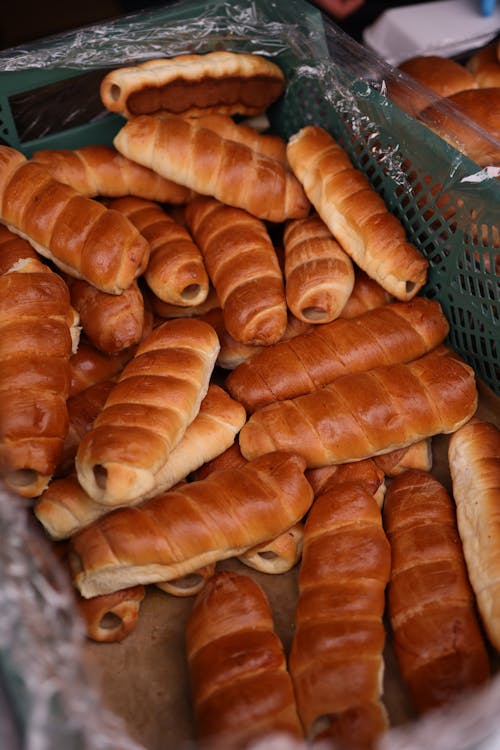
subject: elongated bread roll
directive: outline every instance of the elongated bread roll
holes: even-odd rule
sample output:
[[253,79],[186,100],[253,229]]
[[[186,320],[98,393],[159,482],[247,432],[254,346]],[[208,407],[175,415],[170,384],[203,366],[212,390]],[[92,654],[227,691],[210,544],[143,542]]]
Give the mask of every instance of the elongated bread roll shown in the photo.
[[189,597],[197,595],[203,588],[208,580],[214,575],[216,567],[216,563],[211,563],[199,569],[178,578],[167,581],[156,583],[156,587],[168,594],[178,597]]
[[204,750],[240,750],[276,734],[284,737],[301,738],[302,732],[297,714],[292,684],[287,669],[283,646],[275,631],[272,610],[263,589],[249,577],[228,571],[220,571],[210,580],[196,599],[186,626],[186,650],[192,693],[197,739]]
[[310,209],[310,204],[298,179],[279,162],[259,153],[240,143],[222,138],[218,133],[181,119],[169,118],[165,120],[145,115],[129,120],[115,137],[114,144],[117,150],[128,158],[156,171],[162,176],[184,185],[197,193],[214,197],[223,203],[243,209],[260,219],[276,222],[307,216]]
[[61,277],[36,258],[22,258],[0,277],[0,473],[7,487],[25,498],[36,497],[45,489],[60,460],[68,425],[67,399],[70,385],[69,360],[79,338],[78,315],[71,305],[67,286]]
[[112,356],[99,351],[83,337],[79,341],[78,349],[70,358],[70,385],[69,396],[73,397],[82,391],[95,384],[114,377],[122,370],[124,366],[134,355],[134,350],[126,350]]
[[305,394],[332,382],[341,375],[368,370],[374,367],[412,360],[430,351],[443,341],[449,330],[449,325],[438,302],[421,297],[408,303],[394,302],[369,311],[355,318],[337,320],[318,326],[286,342],[281,342],[263,350],[233,370],[226,379],[225,384],[230,393],[244,404],[249,412],[273,402]]
[[132,197],[128,197],[110,202],[109,207],[123,213],[136,227],[147,240],[151,249],[149,263],[143,274],[149,287],[159,299],[168,304],[183,306],[199,306],[206,300],[209,289],[209,280],[201,253],[186,229],[173,219],[156,203]]
[[500,504],[500,432],[498,426],[491,422],[473,419],[458,430],[450,437],[448,453],[453,495],[456,505],[457,521],[469,578],[476,597],[479,612],[487,637],[495,649],[500,653],[500,524],[499,520]]
[[35,151],[30,159],[40,164],[58,181],[71,186],[80,194],[87,197],[99,197],[116,198],[124,196],[133,196],[163,203],[174,204],[184,204],[194,197],[192,191],[160,176],[155,172],[124,157],[112,147],[103,145],[88,145],[75,149],[46,149]]
[[242,122],[235,122],[232,117],[219,113],[213,113],[214,114],[201,115],[193,121],[195,125],[210,129],[216,132],[223,138],[241,143],[255,151],[279,162],[284,166],[288,166],[286,154],[286,141],[276,134],[261,133],[251,126]]
[[226,329],[232,337],[244,344],[267,346],[280,340],[284,333],[287,323],[287,308],[282,274],[274,247],[264,223],[244,210],[227,206],[213,198],[198,197],[187,206],[185,214],[188,227],[203,255],[207,270],[221,304]]
[[144,300],[137,281],[133,281],[120,295],[105,293],[83,279],[73,279],[68,276],[67,281],[70,292],[71,303],[78,312],[82,329],[89,342],[99,350],[110,355],[115,355],[136,345],[142,340],[145,323]]
[[304,529],[303,522],[299,522],[282,534],[277,537],[250,549],[237,557],[244,564],[257,571],[269,574],[281,574],[289,571],[299,562],[302,552],[302,545]]
[[155,489],[157,473],[163,469],[171,451],[181,439],[187,427],[194,419],[206,394],[219,349],[218,338],[213,328],[204,322],[196,320],[171,320],[157,327],[139,346],[133,359],[129,361],[120,374],[101,412],[79,446],[75,461],[79,482],[93,499],[105,505],[120,505],[143,497]]
[[358,460],[400,448],[440,433],[452,433],[467,421],[477,409],[477,392],[474,372],[471,367],[453,356],[433,352],[406,364],[397,364],[343,376],[329,385],[303,396],[270,404],[251,415],[239,434],[239,445],[244,458],[251,459],[272,451],[282,450],[295,452],[304,457],[309,468]]
[[352,292],[354,284],[354,269],[351,259],[340,246],[319,216],[315,215],[287,223],[283,236],[285,256],[284,271],[287,304],[292,313],[299,319],[314,324],[330,322],[339,316]]
[[133,117],[141,114],[194,116],[216,112],[229,115],[234,114],[254,115],[263,113],[281,94],[285,85],[284,74],[277,65],[263,56],[219,50],[205,54],[194,54],[152,59],[133,66],[118,68],[105,75],[101,83],[100,93],[103,104],[111,111],[120,113],[125,117]]
[[155,583],[181,577],[213,562],[237,556],[247,549],[282,533],[302,519],[312,503],[312,490],[304,475],[305,462],[302,458],[290,454],[274,453],[237,468],[218,471],[203,480],[190,482],[131,508],[119,509],[107,514],[70,539],[70,562],[75,584],[85,598],[141,583]]
[[0,146],[0,221],[12,231],[29,241],[38,253],[54,262],[60,269],[75,277],[84,279],[101,290],[109,293],[118,294],[128,287],[146,268],[149,257],[149,245],[134,226],[122,214],[110,210],[97,201],[82,196],[69,186],[54,180],[44,167],[28,160],[21,152],[6,146]]
[[476,615],[473,594],[469,582],[457,528],[453,502],[442,484],[428,473],[417,470],[409,470],[394,479],[387,490],[383,515],[392,555],[391,578],[388,590],[388,610],[393,636],[392,642],[402,676],[409,688],[414,707],[421,712],[440,706],[485,681],[489,675],[489,661]]
[[8,228],[0,224],[0,275],[6,272],[19,260],[28,258],[39,259],[38,255],[32,246],[25,240],[9,230]]
[[145,586],[138,585],[112,593],[87,599],[77,595],[77,604],[78,610],[84,621],[87,637],[91,640],[104,643],[121,642],[131,633],[135,630],[138,620],[140,608],[145,596]]
[[316,497],[305,523],[302,559],[299,574],[299,596],[296,610],[294,635],[289,660],[289,667],[295,690],[298,710],[306,736],[310,739],[317,737],[334,739],[334,748],[373,748],[378,737],[389,727],[386,712],[381,700],[383,689],[385,630],[383,619],[385,604],[385,589],[390,573],[390,547],[383,529],[380,510],[368,489],[361,483],[351,482],[327,489]]
[[389,212],[383,200],[371,185],[363,172],[354,167],[345,151],[326,130],[317,126],[307,126],[290,138],[287,149],[287,157],[293,171],[302,184],[311,203],[342,247],[351,257],[357,265],[397,299],[408,300],[414,297],[426,282],[428,263],[418,250],[406,240],[404,228],[397,218]]

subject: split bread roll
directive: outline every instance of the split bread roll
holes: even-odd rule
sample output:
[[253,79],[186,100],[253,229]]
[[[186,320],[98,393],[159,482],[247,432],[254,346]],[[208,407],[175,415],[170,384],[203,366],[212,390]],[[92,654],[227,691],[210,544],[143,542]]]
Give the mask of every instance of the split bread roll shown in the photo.
[[141,605],[145,596],[145,586],[138,585],[112,593],[87,599],[77,595],[77,607],[84,623],[87,637],[94,641],[104,643],[113,643],[122,641],[136,629]]
[[79,482],[91,497],[99,503],[110,506],[122,505],[145,496],[156,488],[156,476],[164,467],[172,450],[181,439],[187,427],[197,415],[202,401],[206,394],[219,349],[218,338],[213,328],[200,320],[172,320],[159,325],[139,346],[134,356],[117,377],[117,382],[111,391],[102,410],[78,447],[75,464]]
[[387,491],[383,511],[385,528],[391,547],[391,577],[388,589],[388,611],[392,632],[392,642],[401,674],[408,687],[414,708],[420,713],[441,706],[486,681],[489,675],[489,660],[475,611],[474,597],[469,582],[456,522],[454,503],[443,485],[428,473],[416,470],[410,470],[393,479]]
[[448,455],[453,494],[456,505],[457,521],[469,578],[474,591],[481,620],[488,639],[495,649],[500,653],[500,541],[500,431],[497,425],[474,418],[449,438]]
[[310,331],[284,342],[280,342],[257,353],[236,368],[227,376],[225,384],[229,392],[251,412],[275,401],[292,398],[311,392],[332,382],[341,376],[399,362],[411,361],[437,347],[448,335],[449,325],[438,301],[420,297],[407,303],[395,302],[371,310],[357,317],[348,319],[339,318],[331,322],[312,327]]
[[89,145],[74,149],[42,149],[34,152],[31,159],[44,167],[56,181],[69,185],[82,195],[90,198],[95,197],[117,198],[124,196],[132,196],[169,204],[184,204],[193,197],[193,193],[187,188],[162,177],[152,170],[146,168],[122,156],[113,147],[104,145]]
[[53,262],[61,270],[74,277],[84,279],[102,291],[114,294],[118,294],[128,287],[146,268],[149,258],[149,245],[134,226],[122,214],[108,209],[97,201],[82,196],[69,186],[54,180],[44,167],[27,159],[21,152],[7,146],[0,146],[0,221],[12,231],[29,241],[36,251]]
[[189,671],[197,741],[204,750],[242,750],[275,735],[283,737],[283,743],[288,738],[302,738],[302,732],[296,709],[293,687],[287,669],[283,646],[275,631],[272,610],[265,594],[261,587],[249,577],[222,570],[209,580],[195,602],[186,624],[186,652]]
[[307,739],[330,740],[338,750],[375,748],[377,739],[388,729],[388,719],[382,701],[384,666],[385,629],[383,619],[385,604],[385,590],[390,574],[390,548],[382,526],[380,509],[366,486],[353,482],[327,489],[316,497],[305,523],[302,558],[298,582],[299,591],[289,665],[296,696],[298,710]]
[[128,158],[156,171],[164,177],[184,185],[197,193],[214,197],[223,203],[245,210],[258,218],[274,222],[282,222],[288,219],[305,217],[309,214],[310,205],[301,185],[294,175],[277,161],[255,151],[245,145],[222,137],[212,130],[198,126],[191,121],[173,118],[161,119],[145,115],[128,121],[115,137],[114,145],[118,151]]
[[216,112],[228,115],[236,114],[253,115],[262,114],[283,92],[285,85],[284,74],[276,64],[262,56],[221,50],[204,54],[194,54],[148,60],[137,65],[118,68],[105,75],[100,85],[100,95],[105,108],[129,118],[142,114],[155,115],[171,114],[185,116],[195,116]]
[[273,453],[246,464],[242,467],[215,472],[203,480],[190,482],[144,502],[133,508],[118,509],[104,516],[71,538],[69,556],[75,585],[86,598],[138,584],[155,583],[176,579],[214,562],[237,556],[246,550],[281,534],[302,519],[312,503],[312,490],[304,475],[305,463],[302,458],[290,454]]
[[244,457],[250,460],[272,451],[281,450],[294,452],[304,457],[308,468],[355,461],[400,448],[436,434],[454,432],[473,415],[477,407],[477,392],[474,372],[471,367],[450,354],[432,352],[416,360],[372,369],[366,372],[344,375],[330,384],[307,395],[267,405],[250,416],[239,435],[239,446]]
[[371,185],[364,173],[354,167],[347,153],[326,130],[317,126],[306,126],[290,138],[287,149],[287,157],[293,172],[304,187],[305,193],[321,218],[344,250],[355,263],[392,295],[401,300],[408,300],[414,297],[423,286],[427,276],[428,263],[416,248],[407,241],[403,225],[388,209],[382,198]]
[[68,276],[66,280],[69,288],[71,303],[78,313],[82,330],[89,342],[99,350],[110,355],[116,355],[123,351],[135,346],[141,341],[144,332],[145,320],[144,299],[137,281],[133,281],[120,295],[105,293],[83,279],[73,279]]
[[109,207],[122,213],[130,220],[147,240],[151,249],[149,262],[143,276],[153,293],[165,303],[182,306],[199,306],[206,300],[209,289],[209,280],[201,252],[186,229],[172,218],[156,203],[133,197],[127,197],[110,202]]
[[323,221],[317,215],[292,221],[285,228],[283,237],[285,257],[284,270],[287,306],[298,319],[315,324],[329,322],[338,317],[351,294],[355,279],[352,261],[333,237]]
[[0,277],[0,473],[6,486],[17,494],[27,498],[36,497],[45,489],[60,460],[69,423],[67,405],[70,383],[70,356],[79,343],[78,315],[71,305],[67,286],[61,277],[36,258],[22,258]]
[[235,339],[243,344],[267,346],[281,340],[287,325],[287,308],[282,274],[274,247],[264,223],[244,210],[228,206],[213,198],[198,197],[187,206],[185,214],[187,225],[203,255],[208,273],[220,301],[226,330]]

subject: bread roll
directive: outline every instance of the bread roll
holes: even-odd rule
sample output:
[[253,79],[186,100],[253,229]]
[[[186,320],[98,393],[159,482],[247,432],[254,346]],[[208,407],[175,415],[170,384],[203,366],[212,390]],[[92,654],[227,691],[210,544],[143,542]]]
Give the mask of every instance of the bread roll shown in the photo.
[[210,284],[207,296],[203,302],[197,305],[182,306],[180,305],[174,305],[165,302],[147,290],[146,295],[151,305],[153,312],[158,318],[166,320],[181,317],[200,317],[215,309],[220,309],[220,301],[213,287]]
[[282,534],[277,537],[250,549],[238,556],[240,562],[253,569],[266,574],[279,574],[287,572],[296,566],[302,556],[303,523],[299,522]]
[[438,55],[419,55],[407,59],[398,64],[398,68],[407,75],[433,91],[439,96],[446,97],[464,90],[476,88],[477,84],[471,72],[465,66],[453,59]]
[[239,445],[243,456],[249,460],[275,450],[292,451],[304,457],[308,468],[359,460],[394,450],[440,433],[452,433],[473,416],[477,406],[477,392],[474,373],[471,367],[454,357],[433,352],[406,364],[396,364],[372,369],[367,372],[344,375],[329,385],[303,396],[267,405],[250,416],[239,435]]
[[54,180],[43,166],[29,160],[20,152],[7,146],[0,146],[0,221],[12,231],[29,241],[38,253],[54,262],[58,268],[74,277],[84,279],[104,292],[118,294],[128,287],[144,270],[149,258],[149,244],[123,215],[108,209],[99,202],[82,196],[69,186]]
[[426,438],[406,447],[381,455],[375,456],[374,460],[376,464],[384,473],[387,477],[393,477],[398,475],[409,469],[418,469],[424,471],[431,472],[433,461],[431,438]]
[[284,242],[285,260],[284,269],[287,306],[298,319],[314,324],[329,322],[338,317],[351,294],[354,284],[354,268],[351,260],[333,237],[324,223],[317,215],[289,222],[284,231]]
[[469,70],[473,77],[477,88],[488,88],[500,86],[500,61],[497,53],[498,43],[494,42],[481,48],[472,54],[468,59],[465,66]]
[[75,585],[86,598],[140,583],[156,583],[178,578],[219,560],[237,556],[246,550],[282,533],[302,519],[312,503],[312,490],[304,475],[305,462],[301,457],[280,453],[273,453],[241,467],[215,472],[203,480],[188,482],[176,490],[171,490],[132,508],[118,509],[105,515],[70,539],[70,561]]
[[87,599],[77,596],[77,608],[84,622],[87,637],[95,642],[108,643],[121,642],[131,633],[135,630],[138,620],[140,608],[145,596],[145,586],[138,585],[112,593]]
[[422,712],[441,706],[485,681],[489,674],[489,661],[476,615],[473,595],[470,587],[457,528],[453,502],[442,484],[426,472],[410,470],[393,479],[387,491],[384,506],[384,523],[391,547],[391,578],[388,590],[388,611],[393,635],[392,642],[402,676],[408,687],[415,710]]
[[95,384],[114,377],[121,371],[126,363],[133,357],[134,351],[129,349],[112,356],[99,351],[83,337],[79,341],[78,349],[70,356],[70,384],[69,397],[72,397]]
[[372,187],[364,173],[353,166],[346,152],[325,129],[315,126],[306,126],[290,138],[287,149],[287,158],[294,173],[301,183],[309,200],[340,245],[355,263],[392,295],[401,300],[408,300],[414,297],[423,286],[427,276],[428,263],[418,250],[406,240],[404,228],[397,218],[389,211],[380,195]]
[[62,278],[38,259],[22,258],[0,277],[0,473],[7,487],[19,495],[28,498],[36,497],[45,489],[60,460],[68,427],[67,399],[70,385],[69,359],[79,339],[78,315],[70,303],[68,288]]
[[494,87],[473,89],[459,92],[446,98],[445,103],[430,105],[421,112],[420,118],[424,124],[461,152],[481,166],[500,166],[500,87]]
[[262,56],[220,50],[204,54],[181,55],[169,58],[159,58],[114,70],[104,76],[100,88],[101,101],[110,111],[117,112],[128,118],[143,114],[194,116],[216,112],[228,115],[235,114],[255,115],[265,112],[269,105],[281,95],[285,85],[284,74],[276,64]]
[[386,304],[394,300],[382,286],[372,279],[363,271],[358,267],[354,268],[355,275],[353,288],[351,293],[340,313],[339,317],[344,318],[349,318],[356,317],[367,311]]
[[448,458],[452,483],[452,491],[456,506],[458,529],[462,543],[469,578],[476,597],[479,614],[488,639],[494,648],[500,652],[500,581],[499,542],[500,528],[498,515],[500,506],[500,432],[497,424],[473,418],[450,437],[448,449]]
[[167,581],[156,583],[156,587],[172,596],[181,597],[189,597],[197,595],[203,588],[208,580],[214,575],[216,567],[215,563],[211,563],[197,570],[175,579]]
[[306,476],[313,489],[315,498],[331,489],[336,489],[339,485],[352,484],[362,485],[375,500],[379,508],[382,508],[386,489],[384,473],[377,465],[375,459],[370,458],[352,462],[306,470]]
[[381,701],[383,689],[385,630],[383,619],[385,604],[385,589],[390,573],[390,548],[382,526],[380,509],[367,488],[361,483],[351,482],[328,489],[316,497],[305,523],[302,559],[299,574],[299,594],[295,618],[294,634],[289,660],[289,667],[294,686],[298,710],[307,739],[328,738],[335,748],[374,748],[377,740],[388,727],[386,711]]
[[186,630],[186,652],[189,670],[197,739],[203,749],[242,750],[275,734],[298,739],[302,734],[296,708],[292,684],[287,669],[283,646],[274,629],[273,615],[267,598],[260,586],[251,578],[228,571],[220,571],[208,582],[197,598],[188,620]]
[[155,172],[127,159],[110,146],[93,144],[74,149],[46,149],[35,151],[31,159],[44,167],[54,179],[70,186],[83,196],[114,198],[125,196],[133,196],[162,203],[175,204],[184,204],[193,197],[192,191],[160,176]]
[[340,376],[398,362],[409,361],[430,351],[443,341],[450,328],[438,301],[420,297],[408,303],[394,302],[372,310],[352,319],[340,319],[313,328],[309,331],[286,342],[278,343],[259,352],[233,370],[227,377],[225,383],[229,392],[251,412],[275,401],[300,396],[330,383]]
[[67,281],[70,292],[71,303],[78,312],[82,329],[90,343],[105,354],[114,355],[137,345],[142,340],[145,323],[144,300],[137,281],[133,281],[128,288],[118,295],[107,293],[99,290],[93,285],[82,279],[72,279],[68,276]]
[[274,248],[264,223],[244,210],[227,206],[213,198],[198,197],[187,206],[185,215],[188,227],[203,255],[208,273],[221,304],[226,329],[232,337],[243,344],[267,346],[280,340],[284,333],[287,323],[287,308],[282,274]]
[[0,224],[0,275],[6,272],[19,260],[29,258],[36,259],[40,257],[28,242],[9,230],[8,228]]
[[279,162],[284,166],[288,166],[286,155],[286,141],[278,135],[259,132],[252,126],[243,122],[237,122],[230,116],[218,113],[199,116],[193,120],[193,124],[212,130],[225,139],[232,140],[245,145],[257,152]]
[[93,499],[105,505],[115,506],[138,500],[156,489],[156,476],[164,467],[171,451],[181,439],[187,427],[194,419],[206,394],[219,349],[217,335],[211,326],[199,320],[171,320],[157,327],[139,346],[134,356],[121,371],[103,409],[79,445],[75,461],[79,482]]
[[119,211],[127,217],[148,241],[151,251],[148,265],[143,275],[149,287],[159,299],[168,304],[182,306],[199,306],[206,300],[209,289],[209,281],[201,252],[193,241],[188,231],[168,215],[161,206],[153,202],[132,197],[128,197],[110,202],[109,207]]
[[225,139],[212,130],[198,126],[189,121],[173,118],[161,119],[144,115],[128,121],[115,137],[114,144],[118,151],[132,160],[154,170],[163,176],[187,187],[200,194],[214,197],[223,203],[245,210],[260,219],[278,223],[290,218],[300,218],[308,215],[310,205],[299,182],[292,173],[277,161],[261,154],[240,143]]
[[220,469],[233,468],[241,467],[247,463],[247,461],[242,455],[240,450],[238,441],[235,441],[230,447],[217,456],[210,460],[205,462],[200,468],[195,471],[195,479],[203,479],[207,477],[212,473]]

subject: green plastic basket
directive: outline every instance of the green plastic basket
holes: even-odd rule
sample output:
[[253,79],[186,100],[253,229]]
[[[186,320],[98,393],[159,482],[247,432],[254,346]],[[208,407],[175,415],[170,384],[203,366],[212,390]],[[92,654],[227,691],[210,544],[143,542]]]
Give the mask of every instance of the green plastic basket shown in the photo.
[[[500,182],[486,175],[477,182],[480,167],[388,100],[384,93],[386,84],[397,72],[341,32],[314,7],[299,0],[289,0],[286,5],[268,0],[229,3],[218,0],[206,3],[189,1],[116,21],[110,24],[93,27],[31,47],[32,59],[19,50],[0,56],[0,70],[9,66],[16,69],[0,73],[0,136],[4,142],[29,154],[40,148],[74,148],[91,143],[110,144],[124,121],[119,116],[104,112],[98,96],[99,81],[108,69],[143,59],[219,49],[254,52],[272,57],[283,69],[289,82],[283,98],[268,111],[273,130],[287,138],[308,123],[327,128],[346,149],[355,165],[362,169],[406,229],[408,238],[429,261],[428,281],[422,293],[440,302],[451,326],[448,342],[474,368],[477,374],[496,394],[500,394],[499,337],[499,283],[496,271],[500,265]],[[34,132],[28,117],[36,110],[38,122],[48,123],[46,132]],[[44,118],[37,101],[43,101]]]

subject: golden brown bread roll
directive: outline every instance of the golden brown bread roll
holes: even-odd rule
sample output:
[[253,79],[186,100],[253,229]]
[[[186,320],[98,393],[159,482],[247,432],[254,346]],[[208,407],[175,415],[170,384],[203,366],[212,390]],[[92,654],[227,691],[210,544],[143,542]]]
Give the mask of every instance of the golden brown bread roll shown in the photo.
[[195,478],[199,480],[207,477],[215,471],[222,469],[240,467],[246,464],[247,460],[242,455],[239,447],[239,443],[236,440],[232,445],[220,454],[212,459],[204,463],[195,473]]
[[69,397],[73,397],[87,388],[97,383],[112,378],[120,372],[127,361],[133,357],[134,350],[128,350],[112,356],[99,351],[83,337],[79,341],[78,349],[70,358],[70,384]]
[[498,43],[493,42],[478,50],[467,59],[466,67],[473,75],[477,88],[488,88],[500,86],[500,61],[497,53]]
[[276,342],[283,336],[287,323],[287,308],[282,274],[272,242],[264,223],[244,210],[228,206],[215,199],[201,196],[192,201],[186,208],[186,221],[189,229],[203,255],[208,273],[220,301],[226,329],[233,338],[245,344],[266,346]]
[[167,581],[156,583],[156,587],[168,594],[178,597],[187,597],[194,596],[202,590],[206,582],[214,575],[216,567],[216,563],[211,563],[199,569],[178,578]]
[[40,259],[33,247],[25,240],[9,230],[8,228],[0,224],[0,275],[9,270],[18,260],[27,258]]
[[82,196],[69,186],[54,180],[43,166],[28,160],[21,152],[6,146],[0,146],[0,221],[15,233],[28,240],[41,255],[51,260],[62,270],[75,277],[84,279],[102,291],[118,294],[128,287],[144,270],[149,258],[149,245],[127,218],[96,201]]
[[129,634],[135,630],[138,620],[140,608],[145,596],[145,586],[139,585],[111,593],[87,599],[77,595],[77,608],[84,622],[87,637],[91,640],[104,643],[119,642],[123,641]]
[[281,574],[289,571],[299,562],[302,552],[302,543],[304,530],[303,522],[299,522],[279,536],[250,549],[237,557],[244,564],[257,571],[269,574]]
[[379,508],[382,508],[386,489],[384,472],[377,465],[375,459],[370,458],[352,462],[306,470],[306,476],[313,489],[315,497],[341,485],[353,483],[363,485],[375,500]]
[[259,153],[240,143],[222,138],[217,132],[195,125],[192,121],[170,118],[164,120],[144,115],[128,121],[115,137],[114,144],[118,151],[128,158],[156,171],[163,176],[187,187],[200,194],[214,197],[223,203],[245,210],[260,219],[276,222],[307,216],[310,205],[299,182],[293,174],[277,161]]
[[398,362],[409,361],[431,350],[443,341],[450,329],[439,302],[420,297],[408,303],[395,302],[370,310],[356,318],[347,319],[339,318],[331,322],[314,327],[305,333],[262,350],[233,370],[227,377],[225,383],[229,392],[243,404],[249,412],[277,400],[296,397],[326,385],[340,376]]
[[383,688],[385,631],[383,620],[385,605],[385,589],[390,573],[390,548],[382,526],[380,509],[366,486],[361,483],[351,482],[328,488],[317,496],[305,522],[302,559],[299,574],[299,595],[296,609],[294,634],[289,660],[289,668],[294,686],[298,710],[306,735],[310,740],[319,735],[334,740],[334,748],[374,748],[377,739],[388,727],[386,712],[381,700]]
[[217,294],[212,285],[209,285],[208,294],[204,301],[198,305],[180,306],[182,305],[174,305],[165,302],[152,293],[150,290],[146,289],[145,296],[148,300],[155,316],[159,319],[169,319],[181,317],[200,317],[211,311],[220,307],[220,301],[217,296]]
[[414,707],[419,713],[440,706],[485,681],[489,674],[489,660],[476,616],[473,594],[469,583],[456,523],[453,502],[442,484],[428,473],[417,470],[409,470],[394,479],[387,490],[383,513],[385,528],[391,547],[391,578],[388,589],[388,612],[393,635],[392,642],[402,676],[408,686]]
[[293,171],[303,186],[308,198],[337,241],[355,263],[392,295],[401,300],[408,300],[414,297],[426,282],[428,263],[418,250],[406,240],[404,228],[397,218],[389,211],[380,195],[372,187],[364,173],[354,167],[347,153],[326,130],[317,126],[306,126],[290,138],[287,148],[287,157]]
[[473,415],[477,406],[477,392],[474,372],[471,367],[453,356],[432,352],[417,360],[372,369],[366,372],[344,375],[328,385],[309,394],[267,405],[250,416],[239,435],[239,445],[244,458],[251,459],[274,450],[293,451],[304,457],[308,468],[359,460],[406,446],[433,435],[454,432]]
[[104,145],[88,145],[75,149],[46,149],[35,151],[30,159],[40,164],[58,181],[71,186],[79,193],[87,197],[98,197],[116,198],[129,195],[163,203],[182,204],[194,197],[192,191],[160,176],[155,172],[131,161],[117,152],[113,147]]
[[304,475],[305,462],[302,458],[290,454],[272,453],[238,468],[216,471],[205,479],[186,483],[176,490],[170,490],[135,507],[113,510],[70,539],[70,562],[75,584],[85,598],[141,583],[155,583],[181,577],[213,562],[237,556],[244,551],[284,532],[303,518],[312,501],[312,490]]
[[426,438],[406,447],[380,455],[374,457],[375,464],[389,477],[393,477],[398,475],[409,469],[421,469],[419,470],[430,472],[433,463],[432,446],[431,438]]
[[341,311],[339,317],[344,318],[349,318],[356,317],[369,310],[374,309],[395,300],[382,286],[372,279],[363,271],[358,267],[354,267],[355,277],[352,291],[345,305]]
[[420,118],[424,124],[461,152],[481,166],[500,166],[500,87],[494,87],[473,89],[459,92],[446,98],[443,102],[428,106],[420,114]]
[[257,55],[219,50],[205,54],[194,54],[148,60],[137,65],[118,68],[105,75],[100,85],[100,93],[103,104],[111,111],[120,113],[125,117],[133,117],[141,114],[194,116],[216,112],[228,115],[235,114],[255,115],[265,112],[269,105],[281,95],[285,85],[284,74],[276,64],[264,57]]
[[319,216],[315,215],[310,217],[289,222],[285,228],[283,237],[285,258],[284,263],[285,288],[288,307],[298,319],[315,324],[328,322],[338,317],[351,294],[354,284],[354,268],[351,260],[331,234],[329,230]]
[[75,461],[79,482],[93,499],[105,505],[119,505],[140,499],[156,488],[156,476],[164,467],[171,452],[197,414],[202,400],[206,394],[219,349],[218,338],[213,328],[202,321],[180,319],[165,322],[159,326],[139,345],[134,356],[121,371],[104,407],[79,445]]
[[151,249],[149,263],[143,275],[148,285],[156,297],[168,304],[182,306],[199,306],[206,300],[209,289],[209,281],[202,255],[186,229],[172,218],[156,203],[133,197],[127,197],[110,202],[109,207],[122,212],[136,227],[147,240]]
[[451,95],[459,91],[476,88],[477,84],[471,72],[464,65],[453,59],[437,55],[419,55],[407,59],[398,64],[398,68],[407,75],[433,91],[439,96],[444,97]]
[[279,161],[282,165],[287,166],[286,149],[286,141],[276,134],[261,133],[251,126],[242,122],[235,122],[232,117],[218,113],[212,114],[202,115],[194,120],[194,124],[203,127],[213,130],[219,134],[223,138],[241,143],[247,146],[255,151],[275,160]]
[[82,329],[87,339],[95,348],[109,355],[116,355],[123,351],[135,346],[140,342],[143,336],[145,321],[144,300],[137,281],[133,281],[120,295],[105,293],[83,279],[74,279],[67,277],[67,281],[72,305],[78,312]]
[[7,487],[23,497],[31,498],[40,494],[47,485],[60,460],[68,425],[67,399],[70,385],[69,359],[79,339],[78,315],[70,303],[69,292],[64,280],[38,259],[22,258],[0,277],[0,473]]
[[476,597],[479,612],[486,635],[495,649],[500,652],[500,616],[499,529],[498,516],[500,505],[500,430],[494,423],[473,419],[458,430],[449,439],[448,458],[452,483],[452,491],[456,506],[457,522],[469,578]]
[[195,601],[186,626],[186,652],[190,677],[197,740],[204,749],[243,750],[252,746],[253,742],[266,739],[275,734],[298,739],[303,735],[297,714],[292,684],[287,669],[283,646],[274,629],[273,614],[266,596],[260,586],[249,577],[228,571],[221,571],[209,580]]
[[56,476],[65,476],[74,470],[74,461],[77,449],[83,437],[90,428],[94,420],[102,409],[115,381],[111,378],[106,380],[97,382],[73,396],[69,396],[67,400],[67,408],[69,421],[68,428],[65,438],[61,457],[56,472]]

